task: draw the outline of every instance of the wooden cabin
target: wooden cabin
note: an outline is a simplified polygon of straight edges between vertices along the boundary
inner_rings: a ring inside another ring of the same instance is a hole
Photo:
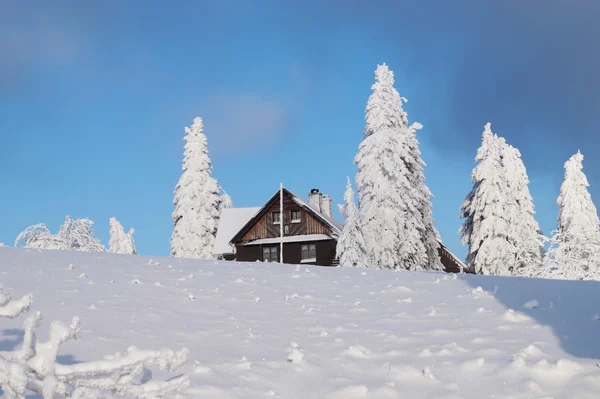
[[[336,247],[343,225],[332,217],[332,202],[330,197],[321,193],[318,189],[311,190],[308,202],[283,187],[283,214],[281,214],[280,193],[279,189],[261,208],[235,208],[223,210],[213,253],[221,259],[252,262],[261,261],[280,262],[280,245],[283,240],[283,263],[296,264],[308,264],[326,266],[336,266],[340,263],[336,256]],[[439,254],[446,271],[456,273],[466,271],[465,265],[440,242]],[[283,227],[283,239],[279,236]]]

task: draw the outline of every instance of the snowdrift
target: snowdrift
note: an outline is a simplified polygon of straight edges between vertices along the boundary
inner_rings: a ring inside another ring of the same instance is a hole
[[[484,398],[600,398],[600,283],[444,274],[431,272],[398,272],[385,270],[312,267],[274,264],[201,261],[107,254],[4,248],[0,248],[0,282],[15,299],[32,292],[35,299],[32,309],[43,311],[45,321],[58,320],[68,323],[74,315],[80,318],[82,339],[63,344],[58,361],[69,366],[134,346],[146,348],[189,348],[189,360],[178,371],[189,376],[190,386],[176,398]],[[23,340],[22,316],[12,320],[0,319],[0,350],[12,350]],[[46,337],[49,323],[43,323],[38,334]],[[162,380],[173,376],[159,372],[154,377]]]

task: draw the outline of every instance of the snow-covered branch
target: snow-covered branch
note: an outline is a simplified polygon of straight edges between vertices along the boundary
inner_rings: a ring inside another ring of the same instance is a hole
[[[4,392],[4,397],[11,399],[24,399],[28,393],[35,393],[46,399],[61,397],[88,399],[100,398],[106,394],[126,396],[140,399],[161,398],[168,393],[185,388],[188,384],[188,376],[180,375],[166,381],[153,381],[149,366],[156,366],[163,370],[176,371],[187,359],[189,351],[185,348],[176,352],[168,349],[156,350],[140,350],[132,345],[125,355],[118,353],[112,356],[106,356],[104,360],[80,363],[73,365],[62,365],[57,363],[57,358],[61,345],[69,340],[78,339],[81,331],[79,318],[74,317],[69,325],[58,321],[51,322],[48,341],[39,341],[36,337],[36,331],[42,319],[41,312],[34,312],[25,319],[23,326],[24,332],[22,348],[9,352],[0,352],[0,387]],[[3,294],[0,285],[0,316],[14,317],[30,309],[33,297],[29,294],[18,300],[11,300],[8,295]]]
[[[17,236],[14,245],[16,247],[21,245],[28,248],[32,248],[56,250],[69,250],[89,252],[102,252],[106,249],[95,236],[95,232],[92,228],[93,222],[88,219],[73,219],[67,216],[58,233],[54,235],[50,232],[46,225],[42,223],[31,226],[26,229]]]

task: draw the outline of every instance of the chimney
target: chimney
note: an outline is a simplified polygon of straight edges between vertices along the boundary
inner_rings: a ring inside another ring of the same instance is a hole
[[[322,204],[323,200],[322,195],[319,191],[319,189],[314,188],[310,190],[309,199],[309,204],[316,210],[320,213],[322,212]]]
[[[322,198],[322,204],[321,213],[326,216],[330,218],[332,217],[332,200],[330,196],[328,195],[323,195]]]

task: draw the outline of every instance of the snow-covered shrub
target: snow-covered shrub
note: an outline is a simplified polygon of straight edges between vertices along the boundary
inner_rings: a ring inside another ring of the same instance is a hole
[[[125,232],[122,225],[116,218],[112,217],[109,221],[110,227],[110,232],[109,247],[108,252],[112,253],[125,254],[136,254],[136,250],[133,235],[135,231],[132,227],[129,231],[130,232],[126,233]]]
[[[102,252],[106,249],[95,236],[95,232],[92,228],[93,222],[88,219],[73,219],[68,215],[56,235],[53,235],[43,223],[31,226],[26,229],[18,235],[14,243],[15,247],[21,245],[27,248],[33,248],[57,250],[68,250],[90,252]]]
[[[175,370],[187,360],[188,352],[187,348],[177,352],[168,349],[158,350],[140,350],[133,346],[129,347],[126,354],[117,354],[113,356],[106,356],[103,360],[67,365],[57,364],[57,358],[60,346],[67,341],[80,338],[80,323],[78,318],[74,317],[70,325],[57,321],[51,322],[48,341],[40,341],[36,335],[36,331],[42,320],[42,312],[36,311],[29,315],[23,323],[24,333],[22,347],[12,351],[0,352],[0,387],[7,399],[25,399],[27,394],[34,393],[40,395],[45,399],[52,399],[60,397],[86,399],[97,399],[107,394],[125,396],[142,399],[161,398],[166,394],[188,386],[188,378],[184,375],[173,378],[167,381],[153,381],[148,367],[154,366],[171,371]],[[14,318],[30,309],[33,299],[33,295],[27,295],[17,300],[11,300],[9,295],[4,294],[0,284],[0,317]]]

